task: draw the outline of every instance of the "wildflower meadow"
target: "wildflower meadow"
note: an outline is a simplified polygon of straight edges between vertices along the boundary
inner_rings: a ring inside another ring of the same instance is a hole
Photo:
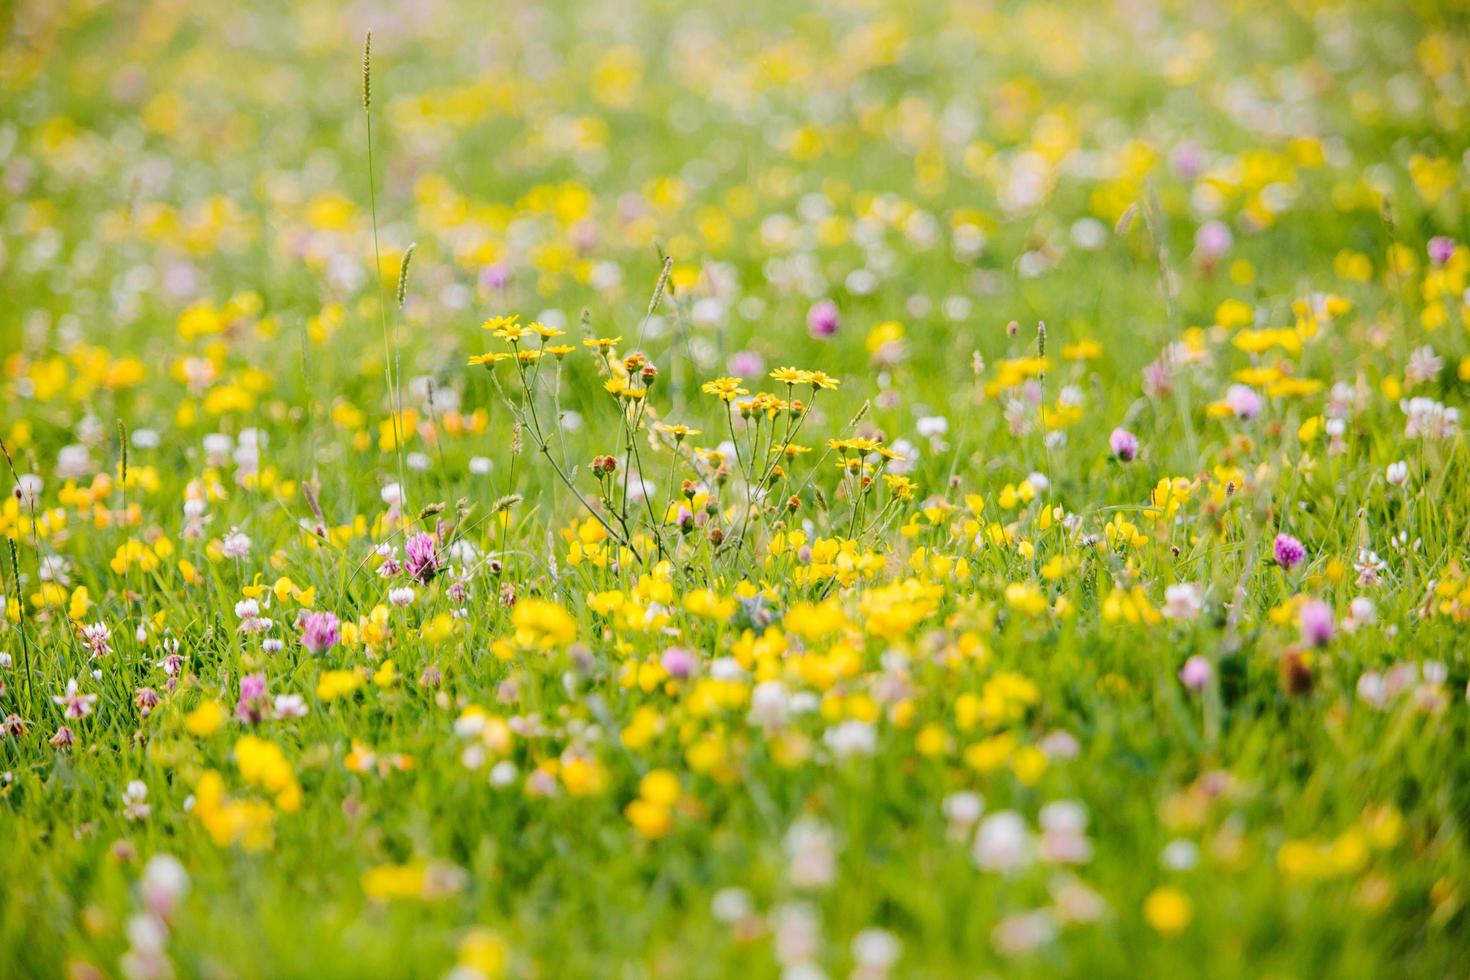
[[[1470,485],[1459,413],[1470,390],[1470,11],[1462,0],[817,0],[806,3],[9,0],[0,17],[0,977],[417,978],[1466,977],[1470,964]]]

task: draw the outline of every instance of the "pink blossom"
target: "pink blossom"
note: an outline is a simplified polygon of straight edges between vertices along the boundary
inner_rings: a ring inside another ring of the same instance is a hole
[[[240,683],[240,694],[235,713],[237,718],[252,724],[258,724],[265,715],[266,681],[264,673],[253,673],[242,676]]]
[[[1310,646],[1325,646],[1332,638],[1336,629],[1332,608],[1325,602],[1313,599],[1303,604],[1299,611],[1299,624],[1303,642]]]
[[[661,666],[673,677],[677,679],[686,679],[694,673],[698,663],[698,659],[695,654],[683,647],[670,647],[664,651],[661,657]]]
[[[1274,556],[1278,565],[1288,571],[1304,560],[1306,556],[1306,552],[1302,543],[1294,536],[1284,533],[1279,533],[1274,540]]]
[[[52,701],[62,707],[66,718],[72,720],[83,718],[91,714],[94,705],[97,700],[97,694],[80,694],[77,681],[73,678],[68,681],[65,692],[59,696],[53,696]]]
[[[1195,655],[1188,658],[1178,674],[1180,681],[1186,687],[1194,691],[1202,690],[1210,681],[1213,671],[1211,665],[1207,659],[1200,655]]]
[[[301,640],[303,647],[313,654],[320,655],[336,645],[340,640],[340,624],[338,618],[330,612],[315,612],[304,617],[301,626],[302,635]]]
[[[434,578],[442,566],[442,560],[437,551],[437,544],[432,534],[422,532],[410,538],[407,543],[405,568],[410,577],[422,584],[426,584]]]
[[[111,653],[109,628],[103,622],[99,622],[82,627],[82,638],[90,650],[94,658],[100,658]]]
[[[1237,384],[1230,386],[1226,393],[1225,402],[1231,412],[1239,418],[1247,420],[1251,419],[1258,415],[1262,409],[1263,403],[1258,393],[1253,389],[1245,385]]]
[[[1139,447],[1137,436],[1122,427],[1117,427],[1112,431],[1109,441],[1110,448],[1114,456],[1121,462],[1130,462],[1136,457]]]
[[[832,336],[837,332],[840,326],[840,316],[836,303],[829,299],[823,299],[814,304],[809,310],[807,320],[809,332],[812,336],[820,339]]]

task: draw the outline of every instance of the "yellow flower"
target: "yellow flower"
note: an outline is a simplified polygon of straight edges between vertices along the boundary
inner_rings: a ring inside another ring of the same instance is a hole
[[[1092,360],[1100,357],[1103,351],[1102,345],[1092,339],[1084,339],[1072,344],[1064,345],[1061,350],[1062,357],[1069,360],[1080,361]]]
[[[516,642],[522,647],[546,650],[572,643],[577,637],[577,624],[567,611],[559,605],[539,599],[529,598],[518,601],[512,614]]]
[[[677,777],[667,769],[653,769],[640,780],[640,795],[649,802],[671,808],[682,797],[682,791]]]
[[[1150,926],[1162,935],[1171,936],[1177,935],[1187,927],[1192,918],[1192,903],[1188,896],[1180,889],[1170,886],[1163,886],[1152,891],[1147,897],[1143,906],[1143,912],[1145,919]]]
[[[351,670],[327,670],[320,675],[316,691],[318,698],[324,701],[330,701],[350,694],[362,686],[363,678],[358,672]]]
[[[373,679],[375,685],[379,687],[390,687],[399,679],[393,659],[386,659],[374,674]]]
[[[505,974],[509,965],[510,950],[506,942],[500,935],[489,929],[477,927],[469,932],[461,942],[459,949],[458,964],[487,980],[495,980]]]
[[[653,840],[666,836],[672,828],[672,818],[669,808],[640,798],[630,802],[625,809],[625,815],[638,834],[646,839]]]
[[[1048,605],[1046,598],[1035,585],[1023,583],[1010,583],[1005,590],[1005,598],[1008,605],[1025,615],[1033,618],[1042,614],[1047,609]]]
[[[422,866],[387,863],[372,868],[362,873],[361,882],[364,893],[371,899],[378,901],[418,898],[424,893],[425,870]]]
[[[217,701],[210,700],[202,703],[185,717],[185,727],[191,734],[201,738],[207,737],[220,729],[226,721],[227,716],[225,710]]]
[[[708,589],[699,589],[686,594],[683,603],[684,609],[694,615],[720,621],[728,620],[736,612],[736,602],[731,599],[723,599],[716,593]]]
[[[655,428],[664,433],[673,436],[676,442],[682,442],[686,437],[701,435],[703,431],[694,429],[682,424],[673,424],[657,423]]]
[[[243,779],[250,784],[266,790],[275,795],[277,806],[284,811],[293,812],[298,809],[301,801],[301,792],[292,767],[278,745],[252,735],[246,735],[237,740],[234,750],[236,761]]]
[[[727,403],[731,402],[738,397],[749,393],[747,389],[741,387],[742,379],[725,377],[706,382],[700,387],[703,393],[713,395]]]
[[[514,332],[517,337],[526,330],[518,325],[519,314],[506,316],[498,316],[487,319],[482,325],[482,329],[494,332],[497,336],[506,337],[508,333]]]

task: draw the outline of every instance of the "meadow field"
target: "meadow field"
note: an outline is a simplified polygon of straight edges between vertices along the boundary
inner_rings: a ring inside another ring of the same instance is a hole
[[[544,978],[1467,977],[1470,967],[1470,493],[1459,413],[1470,388],[1470,5],[1452,0],[818,0],[808,3],[11,0],[0,8],[0,977]]]

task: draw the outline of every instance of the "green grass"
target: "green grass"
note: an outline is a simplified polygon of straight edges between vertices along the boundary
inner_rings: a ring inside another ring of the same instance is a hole
[[[1414,436],[1407,399],[1462,407],[1470,384],[1469,56],[1464,5],[1044,3],[443,6],[370,13],[347,4],[21,3],[0,13],[0,432],[8,458],[0,516],[0,773],[0,975],[383,976],[1459,976],[1470,950],[1467,486],[1460,429]],[[428,533],[444,566],[427,582],[380,574],[378,550]],[[722,376],[802,406],[733,414],[700,386]],[[1086,847],[1073,864],[1039,822],[1069,800],[1086,809]],[[976,851],[1017,812],[1033,845],[1005,872]],[[315,610],[341,619],[343,640],[313,654],[297,619]],[[148,896],[166,855],[179,860],[190,885],[166,910]],[[512,314],[565,332],[508,343],[479,325]],[[656,371],[637,400],[606,389],[634,352]],[[561,345],[566,356],[471,367],[469,357]],[[859,962],[874,929],[897,942],[892,968]],[[788,364],[840,380],[836,389],[770,379]],[[255,719],[235,717],[242,682],[268,685]],[[70,719],[56,700],[74,677],[94,710]],[[1284,532],[1305,545],[1301,566],[1279,567],[1272,542]],[[1122,462],[1108,444],[1118,426],[1137,435],[1138,458]],[[372,104],[364,115],[359,63],[372,29]],[[979,825],[954,826],[948,808],[982,796]],[[823,299],[841,314],[830,337],[807,327]],[[1305,634],[1318,601],[1336,626],[1321,644]],[[108,653],[94,658],[82,626],[109,628]],[[1198,691],[1180,680],[1191,657],[1210,667]],[[774,470],[764,460],[791,443],[812,449]],[[133,780],[146,786],[147,815],[125,812]],[[252,595],[271,629],[240,629]]]

